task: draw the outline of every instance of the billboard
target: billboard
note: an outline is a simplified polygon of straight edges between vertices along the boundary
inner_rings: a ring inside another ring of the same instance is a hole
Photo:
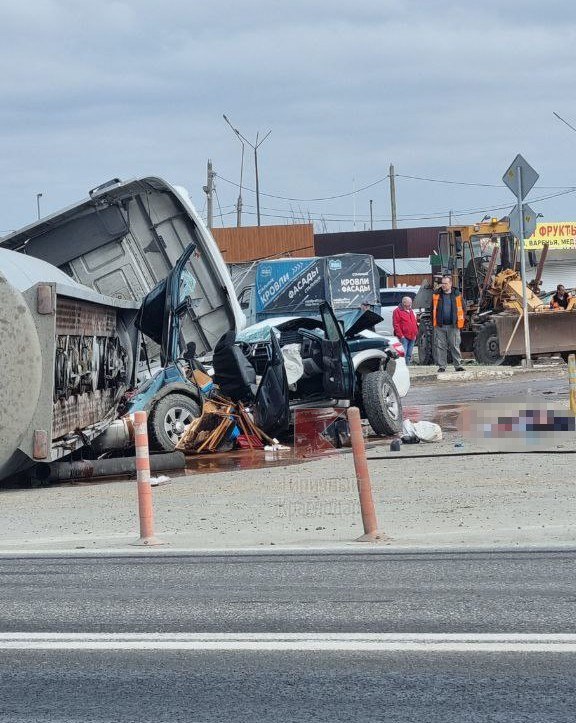
[[[553,223],[538,223],[535,231],[533,235],[525,239],[525,251],[542,250],[544,244],[548,244],[550,250],[576,250],[576,222],[555,222]]]
[[[316,309],[325,297],[324,279],[322,266],[324,259],[313,258],[311,259],[292,259],[263,262],[258,265],[256,273],[256,312],[282,312],[299,313]]]
[[[315,314],[321,302],[327,300],[335,311],[349,309],[359,309],[362,304],[379,305],[379,289],[378,274],[372,256],[360,254],[346,254],[340,256],[274,260],[260,262],[257,267],[255,282],[255,308],[257,316],[294,314],[299,315]]]
[[[330,303],[334,310],[353,308],[359,308],[361,304],[379,305],[379,282],[376,278],[376,269],[372,256],[351,254],[338,257],[330,257],[326,258],[327,266],[328,289],[330,296]]]

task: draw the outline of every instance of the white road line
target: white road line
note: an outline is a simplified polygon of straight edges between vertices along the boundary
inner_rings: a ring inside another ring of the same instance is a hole
[[[317,633],[148,633],[120,633],[116,634],[98,633],[48,633],[0,633],[0,650],[177,650],[200,651],[311,651],[434,652],[478,652],[497,653],[520,652],[576,653],[576,634],[473,634]]]

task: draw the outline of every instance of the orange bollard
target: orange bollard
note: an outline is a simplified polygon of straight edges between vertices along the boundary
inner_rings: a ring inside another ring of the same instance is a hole
[[[154,536],[154,526],[152,492],[150,481],[150,467],[147,425],[147,412],[138,410],[134,415],[134,431],[136,458],[138,501],[140,528],[140,539],[132,544],[149,546],[165,544]]]
[[[367,542],[382,541],[390,539],[383,533],[379,531],[373,497],[370,477],[368,467],[360,414],[359,409],[355,407],[349,407],[347,415],[349,424],[355,469],[364,531],[364,535],[357,539],[358,542]]]
[[[568,358],[569,386],[569,392],[570,410],[574,413],[576,413],[576,357],[574,354],[570,354]]]

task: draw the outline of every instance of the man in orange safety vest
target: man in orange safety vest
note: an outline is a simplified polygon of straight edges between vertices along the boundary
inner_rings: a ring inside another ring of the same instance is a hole
[[[460,331],[464,326],[464,311],[462,297],[459,291],[453,288],[451,276],[446,275],[441,278],[441,288],[433,294],[433,317],[435,354],[439,372],[446,372],[447,354],[450,351],[456,372],[464,371],[460,349],[461,338]]]

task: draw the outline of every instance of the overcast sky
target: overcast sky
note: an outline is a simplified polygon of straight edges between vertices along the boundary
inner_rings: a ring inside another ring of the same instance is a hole
[[[546,220],[576,220],[576,192],[536,201],[576,186],[576,133],[553,116],[554,110],[576,127],[576,4],[571,0],[283,0],[161,0],[0,0],[0,189],[0,233],[17,228],[36,219],[36,193],[41,193],[42,216],[84,198],[89,189],[111,178],[157,175],[187,187],[198,210],[205,208],[206,160],[212,158],[222,216],[215,224],[234,225],[242,146],[221,117],[224,112],[248,139],[272,130],[259,152],[262,223],[287,223],[302,215],[317,219],[316,230],[348,230],[369,228],[369,201],[373,198],[374,228],[390,227],[388,166],[395,164],[399,226],[445,225],[451,209],[455,220],[474,222],[486,212],[503,216],[515,199],[501,184],[502,174],[519,151],[541,175],[530,199]],[[243,226],[255,224],[254,167],[252,154],[245,158]],[[412,179],[408,176],[486,185],[457,185]],[[333,200],[309,200],[349,194]]]

